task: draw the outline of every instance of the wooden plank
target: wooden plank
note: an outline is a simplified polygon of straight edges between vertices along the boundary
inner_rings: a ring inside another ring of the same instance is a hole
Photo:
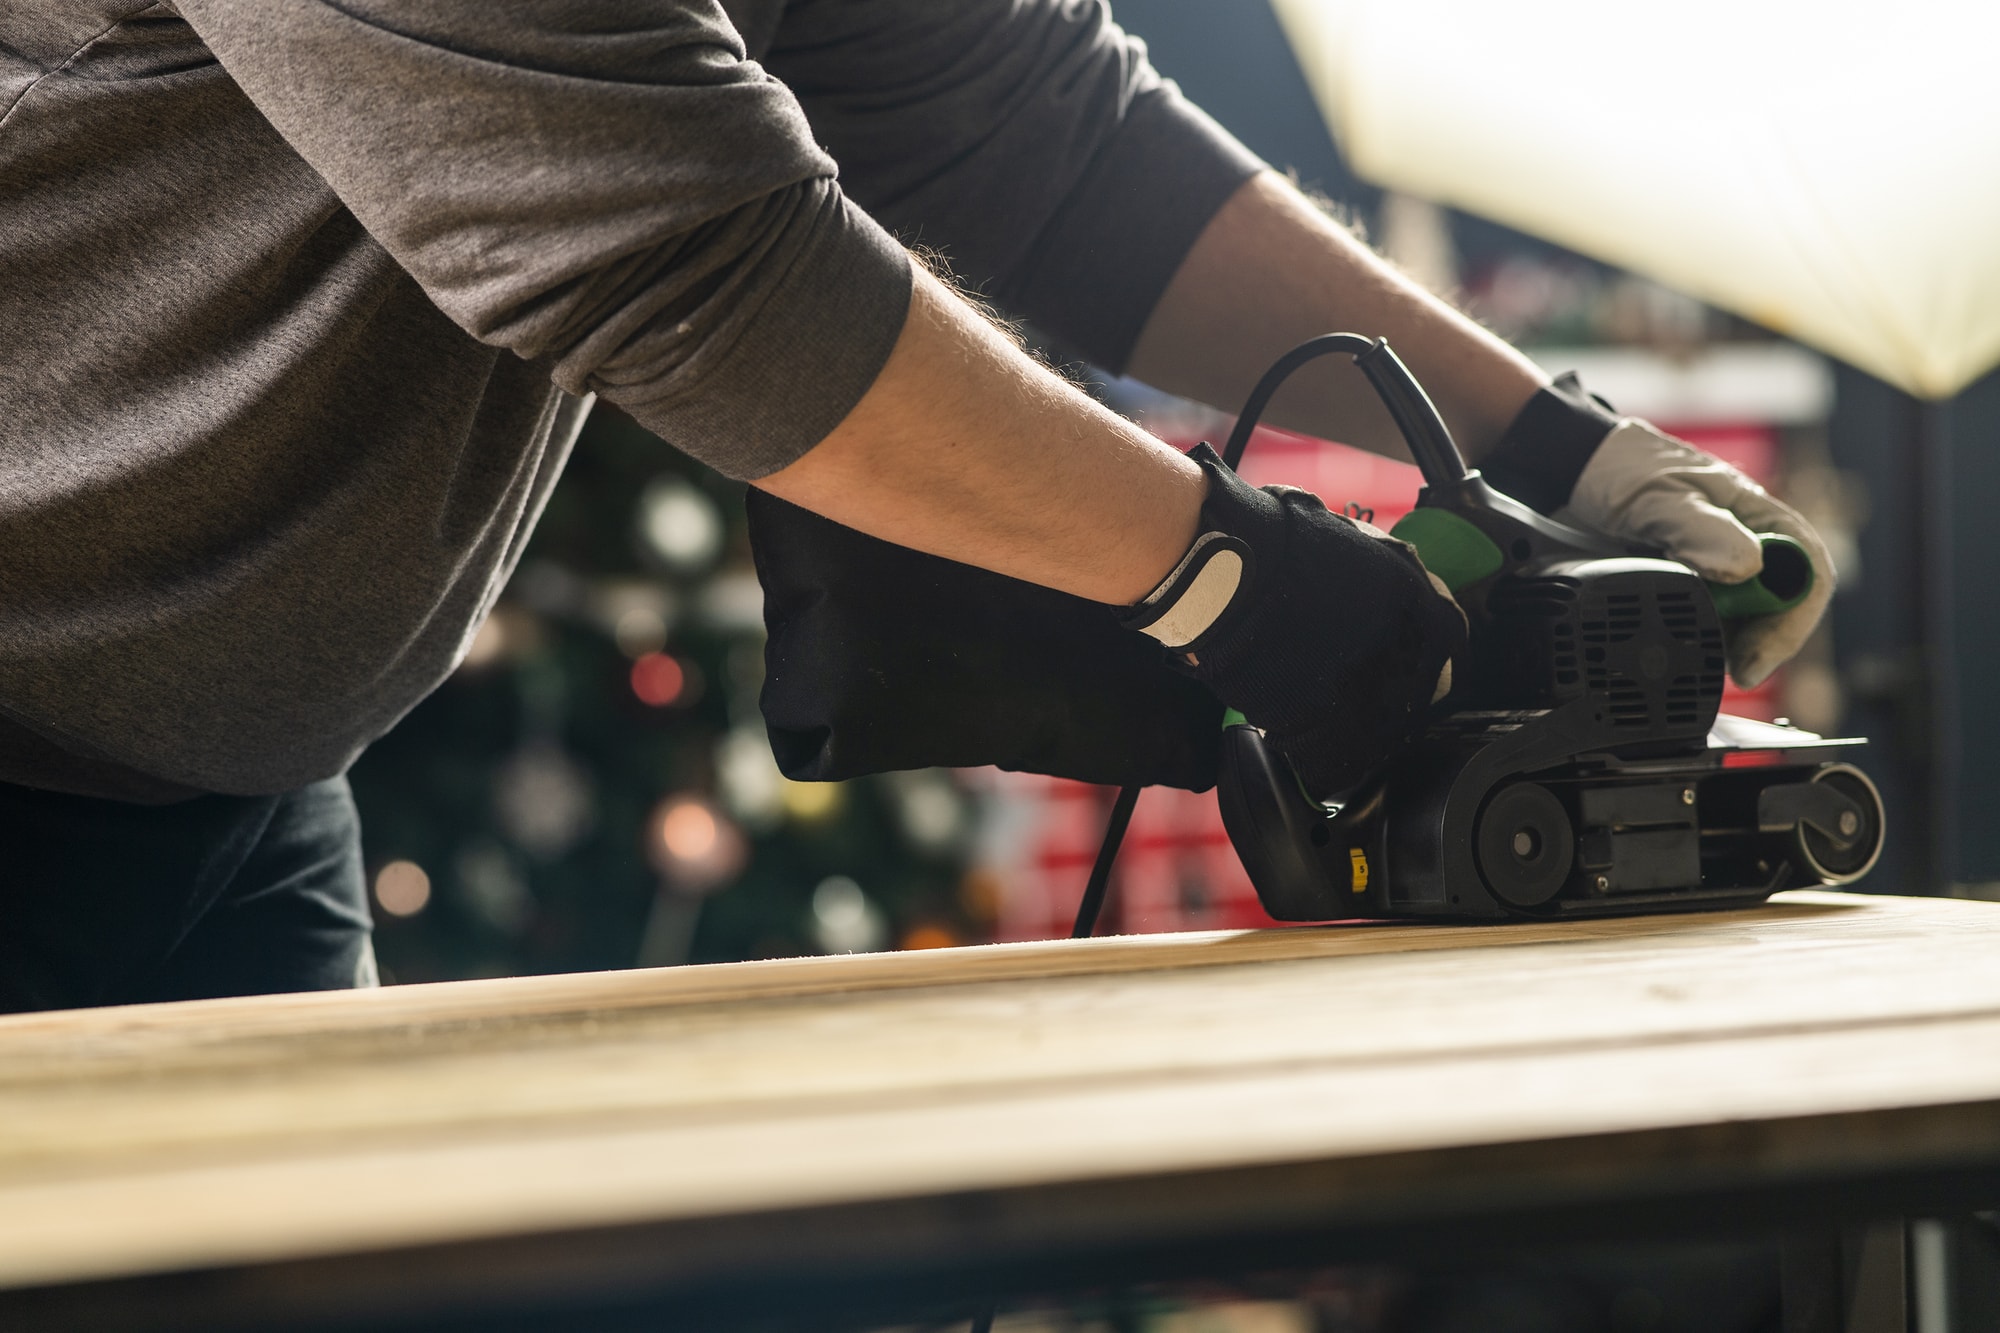
[[[1309,958],[1489,948],[1531,943],[1684,936],[1708,929],[1715,916],[1656,916],[1576,922],[1450,926],[1359,923],[1334,927],[1206,932],[1029,942],[900,953],[781,959],[729,964],[401,986],[366,992],[332,992],[0,1016],[0,1066],[27,1073],[38,1059],[55,1059],[59,1075],[67,1078],[79,1058],[116,1058],[129,1051],[149,1059],[176,1045],[221,1046],[260,1036],[284,1038],[358,1031],[372,1036],[398,1024],[435,1028],[503,1022],[515,1026],[538,1019],[709,1001],[820,995],[1077,975],[1104,975]],[[1763,910],[1787,912],[1785,919],[1852,911],[1860,900],[1841,895],[1794,893]]]
[[[987,1192],[1072,1191],[1093,1185],[1233,1171],[1266,1180],[1272,1168],[1419,1162],[1425,1154],[1749,1123],[1770,1132],[1700,1165],[1782,1172],[2000,1160],[2000,912],[1984,904],[1806,894],[1733,915],[1475,929],[1363,928],[1106,940],[500,982],[31,1016],[0,1021],[0,1283],[18,1285],[602,1226],[738,1216]],[[1697,1163],[1639,1153],[1596,1158],[1596,1188],[1656,1188]],[[1917,1137],[1826,1130],[1835,1119],[1916,1108],[1951,1108]],[[1165,1224],[1255,1215],[1258,1199],[1224,1192],[1149,1210]],[[1305,1200],[1262,1186],[1273,1210],[1370,1205],[1368,1189],[1321,1174]],[[1491,1188],[1533,1191],[1495,1166]],[[1459,1158],[1449,1188],[1479,1187]],[[1029,1209],[1018,1224],[1046,1229],[1051,1219]]]

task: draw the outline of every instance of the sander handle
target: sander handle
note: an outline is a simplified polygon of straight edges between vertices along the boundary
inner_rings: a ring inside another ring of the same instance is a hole
[[[1799,605],[1811,593],[1816,581],[1816,573],[1806,548],[1792,537],[1777,533],[1758,534],[1763,554],[1763,568],[1749,580],[1735,584],[1707,583],[1718,614],[1725,619],[1740,619],[1783,612]]]

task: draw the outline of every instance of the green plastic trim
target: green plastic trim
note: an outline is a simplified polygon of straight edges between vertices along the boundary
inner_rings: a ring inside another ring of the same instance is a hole
[[[1709,582],[1708,587],[1718,614],[1724,619],[1732,620],[1779,613],[1796,607],[1809,596],[1816,581],[1816,571],[1805,548],[1793,538],[1780,534],[1759,534],[1766,566],[1758,575],[1745,582],[1732,585]]]
[[[1223,718],[1222,724],[1225,729],[1232,726],[1247,725],[1247,720],[1241,712],[1232,708],[1226,708]]]
[[[1414,546],[1425,567],[1439,578],[1454,593],[1497,572],[1504,564],[1504,555],[1495,543],[1468,520],[1448,510],[1422,507],[1412,510],[1394,526],[1390,534]]]

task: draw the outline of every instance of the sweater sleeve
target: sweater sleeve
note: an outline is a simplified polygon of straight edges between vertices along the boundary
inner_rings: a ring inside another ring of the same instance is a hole
[[[549,0],[534,5],[442,0],[416,6],[381,0],[179,0],[178,7],[240,89],[434,302],[472,336],[545,365],[565,390],[601,393],[677,446],[736,477],[759,477],[794,460],[835,426],[873,382],[903,326],[912,281],[906,251],[845,196],[794,95],[746,56],[741,38],[715,0]]]
[[[1123,370],[1148,314],[1203,228],[1232,193],[1264,164],[1153,71],[1141,42],[1118,29],[1099,0],[791,0],[766,63],[798,95],[821,140],[841,163],[843,186],[906,242],[941,253],[960,279],[1112,370]]]

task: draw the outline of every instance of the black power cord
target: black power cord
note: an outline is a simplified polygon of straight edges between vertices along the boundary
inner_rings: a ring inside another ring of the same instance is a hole
[[[1350,333],[1330,333],[1304,342],[1278,359],[1253,388],[1222,451],[1223,464],[1236,471],[1250,439],[1275,393],[1292,374],[1311,361],[1333,353],[1349,353],[1383,400],[1427,480],[1442,480],[1465,476],[1466,467],[1427,396],[1385,341]],[[1111,871],[1142,787],[1121,788],[1110,812],[1102,842],[1072,925],[1071,939],[1092,936],[1103,907]]]
[[[1077,910],[1070,937],[1074,939],[1093,935],[1106,896],[1110,873],[1142,788],[1137,785],[1120,788],[1111,810],[1102,842]]]

